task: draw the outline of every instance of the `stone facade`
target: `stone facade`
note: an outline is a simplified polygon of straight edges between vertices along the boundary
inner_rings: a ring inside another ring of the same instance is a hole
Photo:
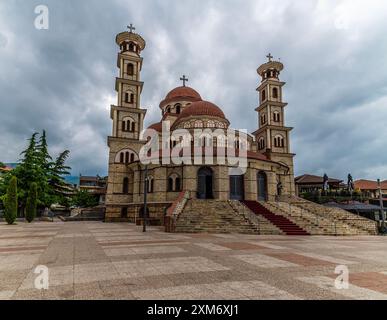
[[[180,193],[188,191],[192,198],[223,200],[236,199],[273,201],[278,195],[294,195],[293,162],[294,154],[290,153],[289,136],[291,129],[285,126],[284,108],[287,104],[282,102],[282,90],[285,83],[279,81],[278,75],[283,68],[282,63],[270,61],[259,68],[258,73],[263,78],[258,88],[260,105],[257,109],[259,116],[259,130],[244,137],[239,131],[230,128],[230,123],[220,108],[211,102],[204,101],[198,92],[184,85],[171,90],[160,104],[162,116],[161,121],[150,126],[148,131],[152,131],[162,143],[160,149],[167,149],[168,157],[176,145],[183,150],[195,151],[189,161],[181,164],[160,162],[147,165],[147,171],[140,157],[142,148],[147,146],[153,137],[141,135],[146,110],[141,108],[141,93],[143,86],[140,76],[143,61],[141,55],[146,43],[140,35],[130,32],[124,32],[117,35],[116,41],[120,49],[117,62],[120,76],[116,78],[117,105],[111,105],[111,118],[113,122],[112,135],[108,137],[109,155],[109,172],[106,202],[106,221],[129,221],[136,222],[141,220],[144,197],[144,181],[147,176],[147,199],[151,222],[161,224],[167,208],[178,198]],[[218,152],[221,148],[234,151],[238,155],[245,154],[247,159],[247,167],[243,175],[229,176],[229,170],[237,166],[226,161],[229,157],[215,157],[210,165],[199,163],[194,160],[205,160],[204,156],[197,157],[197,151],[204,152],[208,149]],[[196,130],[205,130],[198,139],[189,139],[173,134],[184,128],[193,138]],[[226,136],[210,136],[213,131],[230,130],[238,138],[234,141]],[[162,127],[171,126],[172,137],[163,140]],[[165,160],[160,154],[157,150],[157,160]]]

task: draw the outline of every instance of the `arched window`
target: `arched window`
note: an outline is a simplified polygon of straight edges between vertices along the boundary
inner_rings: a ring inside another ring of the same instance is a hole
[[[266,92],[264,89],[262,92],[262,101],[265,101],[266,99]]]
[[[124,153],[122,153],[124,152],[120,153],[120,163],[124,163]]]
[[[175,173],[174,173],[170,175],[167,182],[167,191],[170,192],[176,192],[180,191],[181,183],[180,176]]]
[[[272,93],[274,99],[278,99],[278,88],[273,88]]]
[[[259,150],[261,150],[265,149],[265,139],[262,137],[260,137],[258,142],[258,146]]]
[[[153,193],[154,191],[154,180],[152,176],[148,176],[147,186],[148,192],[149,193]]]
[[[175,191],[181,191],[181,181],[180,177],[177,177],[175,181]]]
[[[211,120],[210,119],[207,123],[207,127],[211,128],[215,127],[215,122]]]
[[[175,105],[175,110],[176,114],[180,114],[181,112],[181,106],[182,105],[179,104]]]
[[[274,140],[274,146],[277,147],[281,148],[284,147],[284,138],[281,136],[279,135],[275,137]]]
[[[130,153],[129,152],[125,152],[125,163],[129,163],[129,159]]]
[[[129,63],[127,66],[127,73],[129,76],[133,76],[134,74],[134,68],[133,64]]]
[[[128,194],[129,192],[129,178],[125,177],[123,180],[123,194]]]
[[[129,51],[134,52],[135,50],[135,45],[132,43],[130,43],[129,46]]]
[[[262,114],[261,117],[261,125],[267,124],[266,123],[266,114]]]
[[[171,112],[171,108],[169,105],[166,109],[166,113],[170,113]]]
[[[202,121],[198,120],[199,121],[195,121],[195,128],[201,128],[203,125]]]
[[[171,177],[169,177],[168,180],[168,192],[172,192],[173,191],[174,179]]]
[[[131,131],[134,132],[135,132],[135,122],[132,122],[131,125]]]
[[[280,113],[277,111],[276,110],[273,114],[273,121],[276,122],[280,122]]]
[[[131,153],[130,157],[130,161],[131,163],[134,162],[135,158],[135,157],[134,153]]]

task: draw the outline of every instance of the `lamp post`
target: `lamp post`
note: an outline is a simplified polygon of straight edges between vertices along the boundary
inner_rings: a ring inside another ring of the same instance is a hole
[[[146,164],[144,174],[144,197],[143,216],[143,232],[146,232],[147,216],[147,202],[148,184],[148,167]]]
[[[382,220],[381,227],[382,232],[385,232],[385,217],[384,210],[383,199],[382,194],[381,183],[380,179],[377,180],[378,184],[379,196],[379,200],[381,216]]]

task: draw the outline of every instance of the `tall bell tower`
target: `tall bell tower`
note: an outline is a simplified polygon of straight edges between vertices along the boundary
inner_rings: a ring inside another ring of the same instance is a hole
[[[119,47],[119,51],[117,59],[117,65],[119,72],[115,82],[115,88],[117,92],[117,105],[111,105],[110,117],[113,121],[112,130],[112,134],[108,137],[109,155],[109,171],[106,202],[106,221],[114,221],[120,219],[125,218],[125,214],[121,209],[126,207],[129,203],[133,202],[133,173],[128,167],[129,164],[139,159],[139,152],[145,142],[140,140],[140,134],[143,129],[143,124],[146,110],[141,108],[140,101],[143,84],[140,76],[143,60],[141,53],[144,49],[146,45],[145,40],[138,34],[133,32],[135,29],[132,24],[128,28],[129,30],[118,34],[116,37],[116,42]]]
[[[261,82],[257,89],[259,96],[259,106],[255,109],[258,113],[258,123],[259,129],[253,133],[256,139],[258,152],[263,153],[271,160],[277,162],[282,163],[289,167],[289,172],[285,175],[288,176],[287,181],[280,181],[287,184],[287,193],[293,194],[294,190],[293,171],[293,159],[295,154],[291,153],[290,146],[290,133],[293,128],[285,126],[285,108],[288,104],[283,101],[283,88],[286,83],[281,81],[279,77],[281,72],[285,67],[280,61],[274,61],[272,54],[267,54],[268,61],[257,69],[257,72],[261,78]]]

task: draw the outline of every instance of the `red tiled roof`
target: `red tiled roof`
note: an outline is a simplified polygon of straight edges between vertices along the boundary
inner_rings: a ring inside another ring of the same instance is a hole
[[[167,104],[172,102],[184,100],[193,102],[202,100],[202,99],[199,93],[195,90],[189,87],[183,86],[174,89],[169,92],[166,97],[160,104],[160,108],[164,107]]]
[[[323,182],[323,177],[313,175],[305,174],[304,175],[296,177],[294,181],[298,184],[322,184]],[[342,180],[330,178],[328,178],[328,183],[341,183],[342,181]]]
[[[6,166],[7,167],[0,168],[0,171],[8,172],[14,170],[10,167]]]
[[[189,107],[185,108],[179,116],[176,121],[178,121],[185,117],[202,115],[209,116],[218,117],[223,119],[227,119],[226,118],[223,112],[219,107],[212,103],[207,101],[199,101],[192,103]]]
[[[368,180],[362,179],[354,181],[355,189],[366,190],[377,190],[378,188],[378,186],[377,181]],[[387,180],[381,182],[381,188],[383,189],[387,189]]]
[[[148,129],[152,129],[158,132],[162,132],[162,122],[157,122],[159,123],[155,123],[149,126]]]

